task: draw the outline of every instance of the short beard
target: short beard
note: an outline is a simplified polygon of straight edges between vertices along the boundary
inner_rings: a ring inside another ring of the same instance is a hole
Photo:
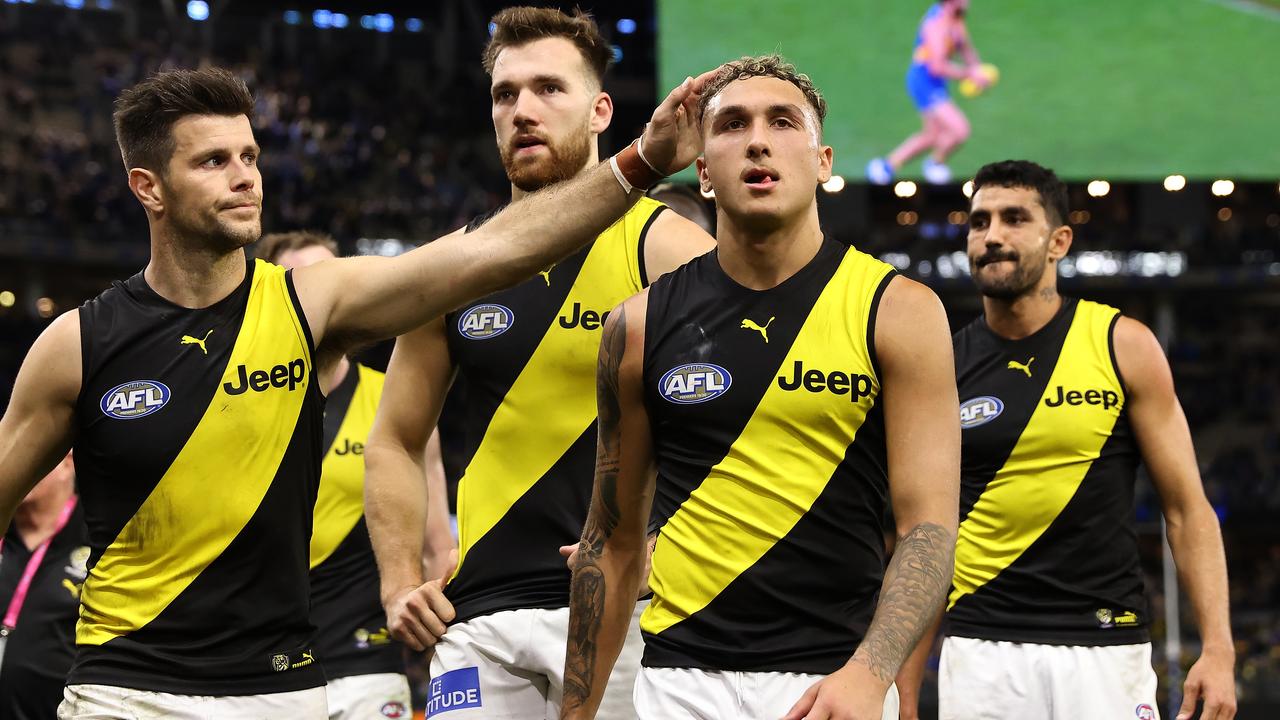
[[[198,247],[220,253],[232,252],[257,241],[261,235],[261,218],[251,226],[225,224],[216,214],[209,219],[187,216],[179,213],[173,216],[172,223],[174,231],[184,245]]]
[[[1039,257],[1029,264],[1024,264],[1019,260],[1016,270],[1006,277],[995,280],[986,279],[979,273],[974,273],[973,277],[982,296],[1000,300],[1014,300],[1033,291],[1040,282],[1047,267],[1047,257]]]
[[[593,137],[585,123],[581,130],[569,134],[560,145],[548,140],[545,144],[549,157],[534,163],[516,161],[515,150],[508,145],[500,146],[500,154],[503,165],[510,182],[524,192],[532,192],[569,179],[581,172],[590,158]]]

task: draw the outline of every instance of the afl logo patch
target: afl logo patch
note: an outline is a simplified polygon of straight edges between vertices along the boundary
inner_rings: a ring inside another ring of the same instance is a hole
[[[476,340],[482,340],[494,338],[506,332],[514,323],[514,315],[511,310],[504,306],[495,304],[485,304],[472,307],[465,311],[458,320],[458,331],[465,337]]]
[[[100,400],[100,407],[104,414],[115,419],[127,420],[140,418],[157,412],[165,406],[171,397],[170,389],[162,383],[154,381],[139,380],[123,383],[108,391]]]
[[[731,385],[732,379],[728,371],[717,365],[706,363],[694,363],[680,366],[670,370],[662,376],[659,382],[659,394],[668,401],[679,404],[691,404],[709,401],[725,393]]]
[[[403,703],[392,701],[382,705],[380,711],[383,716],[389,718],[402,718],[407,716],[408,711],[406,707]]]
[[[969,400],[961,404],[960,411],[961,429],[968,429],[986,424],[999,416],[1004,408],[1004,403],[998,398],[991,396],[981,396]]]
[[[1138,705],[1135,709],[1135,716],[1140,720],[1155,720],[1156,716],[1156,712],[1152,706],[1146,703]]]

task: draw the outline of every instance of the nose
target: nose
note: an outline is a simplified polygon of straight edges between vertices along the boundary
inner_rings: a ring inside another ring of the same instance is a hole
[[[524,128],[530,126],[534,126],[538,124],[538,118],[536,110],[536,100],[531,92],[524,90],[520,90],[514,102],[513,113],[513,123],[518,127]]]
[[[253,189],[258,179],[259,174],[255,165],[251,165],[245,162],[242,158],[237,158],[232,164],[231,190],[234,192],[246,192]]]
[[[748,157],[753,159],[771,156],[771,146],[768,135],[767,129],[758,123],[753,123],[748,141],[747,150]]]

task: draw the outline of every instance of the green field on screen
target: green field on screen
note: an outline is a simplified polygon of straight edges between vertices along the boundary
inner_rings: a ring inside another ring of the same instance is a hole
[[[969,31],[983,61],[999,66],[1000,83],[983,96],[967,100],[952,83],[951,94],[972,122],[972,137],[950,160],[957,177],[969,176],[985,162],[1008,158],[1029,158],[1055,168],[1064,178],[1158,179],[1177,172],[1195,179],[1219,177],[1269,179],[1280,177],[1280,7],[1275,3],[1240,0],[973,0],[968,16]],[[830,102],[825,140],[835,148],[836,173],[861,180],[868,160],[886,154],[921,124],[904,86],[917,26],[930,3],[904,0],[658,0],[659,85],[664,92],[686,76],[742,55],[780,52],[811,76]],[[902,169],[901,177],[920,177],[919,158]]]

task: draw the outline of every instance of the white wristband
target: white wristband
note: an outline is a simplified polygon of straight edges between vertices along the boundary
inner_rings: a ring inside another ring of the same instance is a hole
[[[656,174],[660,176],[665,176],[665,174],[659,171],[645,156],[643,149],[643,134],[641,134],[637,141],[637,153],[642,161]]]
[[[609,164],[614,176],[621,186],[625,194],[630,195],[634,188],[625,178],[620,169],[615,155],[610,157]],[[643,155],[640,156],[643,160]]]

